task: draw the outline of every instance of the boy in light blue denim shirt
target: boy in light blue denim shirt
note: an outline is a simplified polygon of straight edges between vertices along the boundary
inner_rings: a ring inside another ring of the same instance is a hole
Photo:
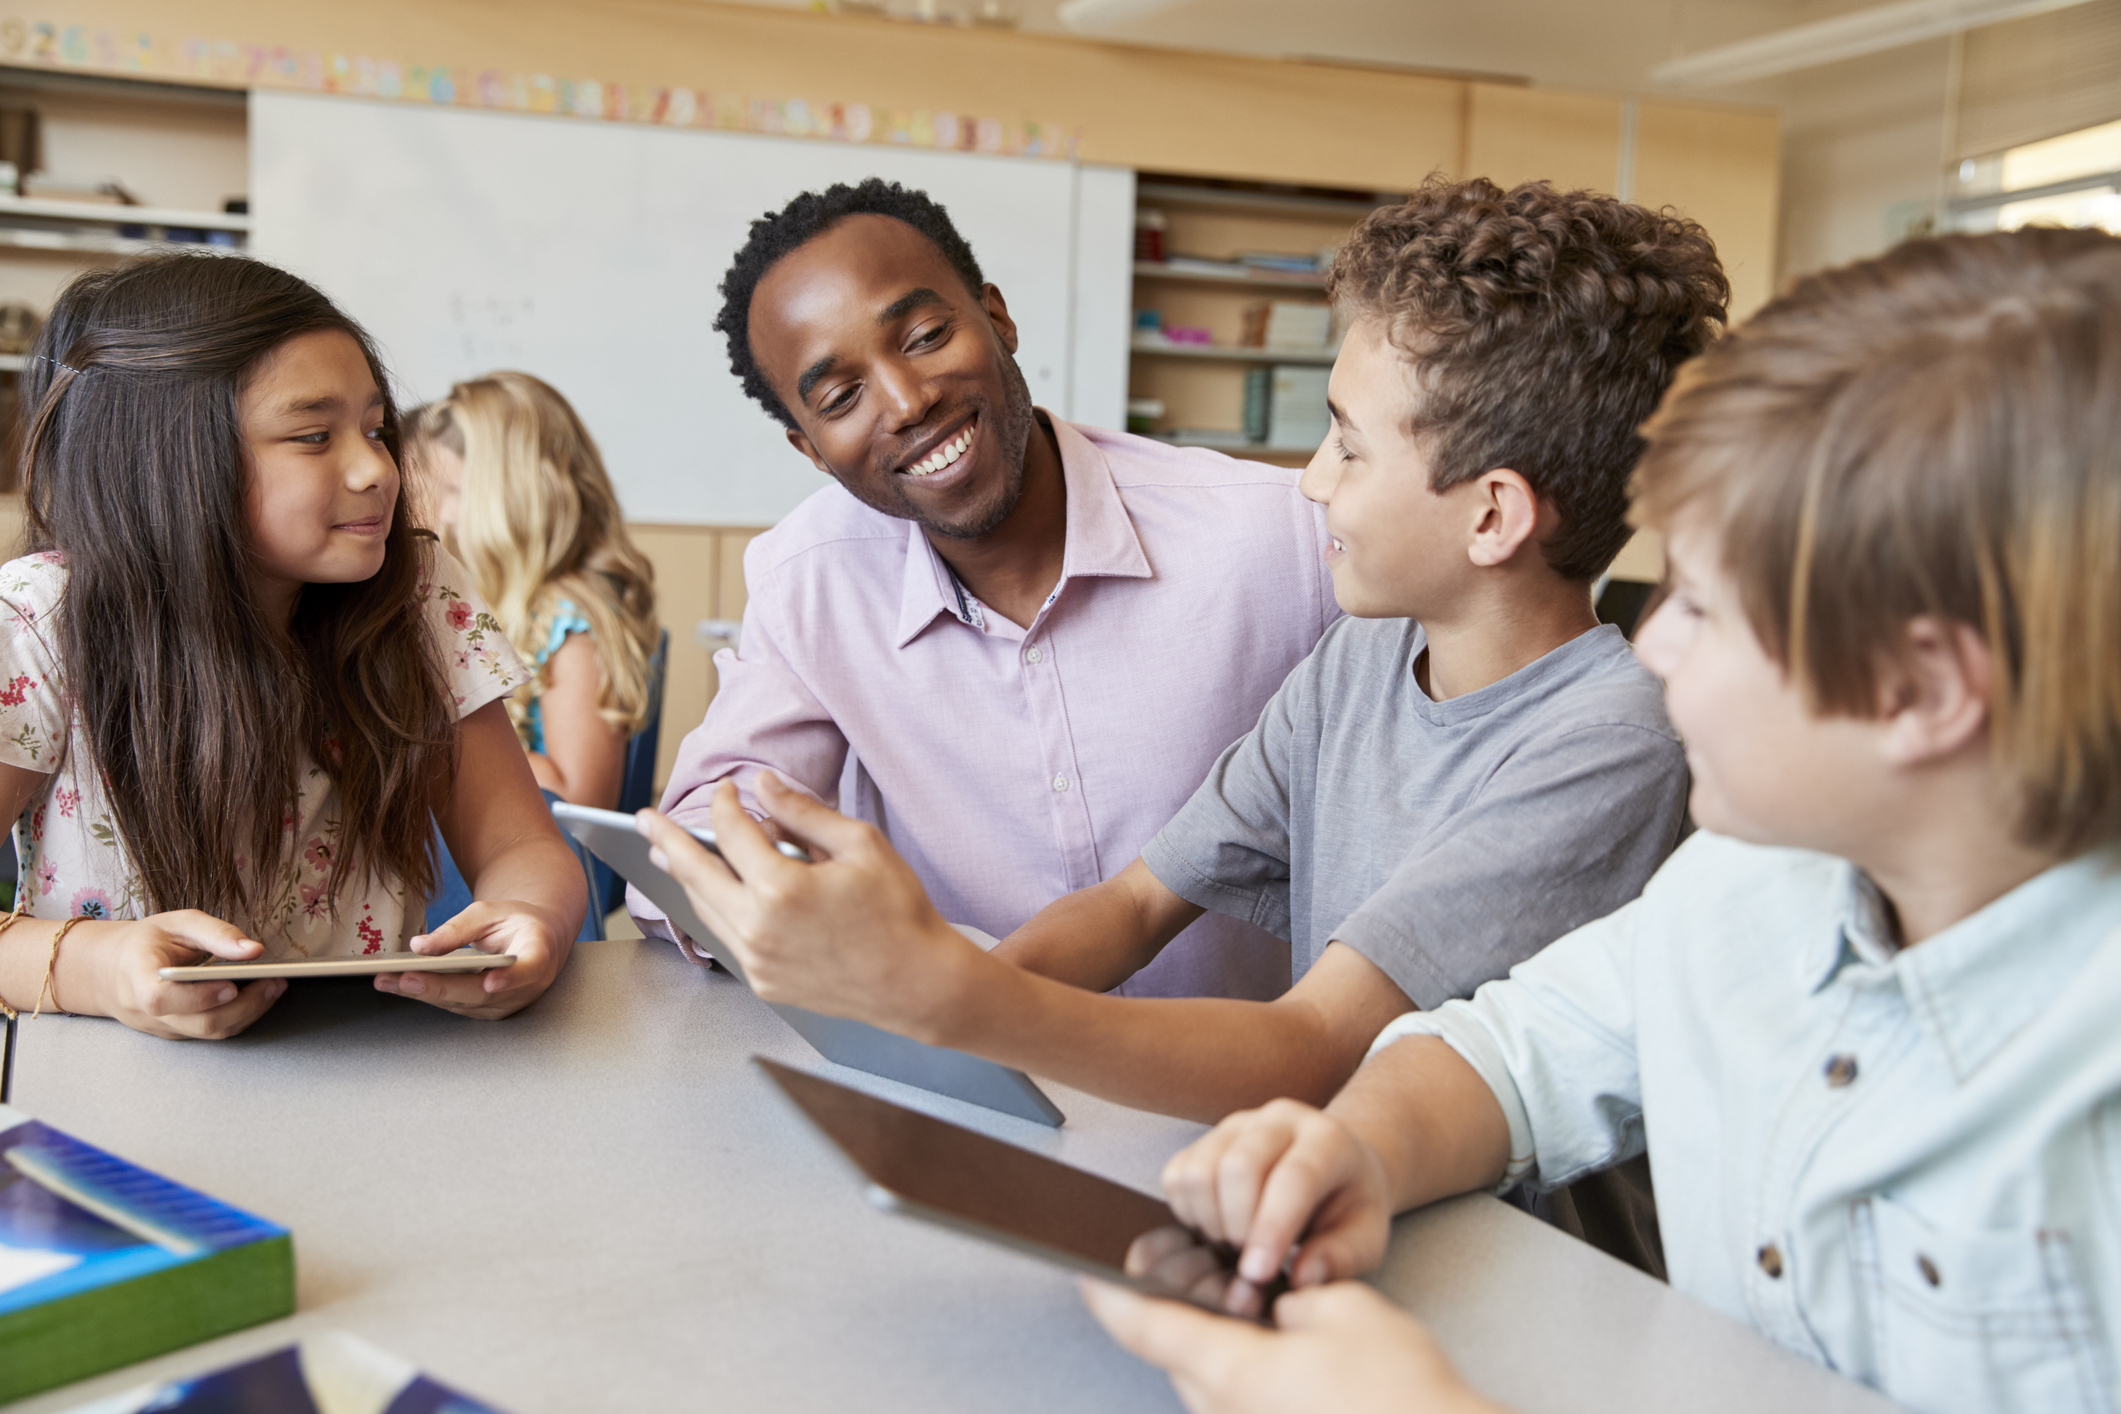
[[[2113,1411],[2121,1400],[2121,563],[2121,242],[2094,231],[2030,230],[1910,243],[1877,260],[1808,279],[1682,373],[1650,429],[1635,513],[1668,533],[1672,594],[1638,640],[1687,744],[1698,833],[1630,905],[1565,937],[1471,998],[1387,1026],[1365,1066],[1323,1113],[1287,1100],[1231,1119],[1173,1160],[1164,1177],[1175,1210],[1209,1238],[1243,1245],[1231,1310],[1256,1308],[1259,1284],[1285,1269],[1298,1290],[1275,1308],[1292,1337],[1097,1285],[1091,1306],[1122,1342],[1171,1369],[1196,1410],[1268,1409],[1260,1390],[1302,1387],[1311,1406],[1345,1411],[1492,1408],[1458,1378],[1420,1327],[1346,1279],[1382,1259],[1390,1214],[1457,1192],[1524,1181],[1550,1188],[1646,1150],[1652,1163],[1672,1285],[1919,1411]]]

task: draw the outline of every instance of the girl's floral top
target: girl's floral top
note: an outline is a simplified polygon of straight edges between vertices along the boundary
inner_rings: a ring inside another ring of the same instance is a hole
[[[39,917],[140,918],[152,911],[116,831],[100,778],[90,761],[57,667],[49,620],[60,601],[67,571],[62,555],[44,552],[0,565],[0,760],[47,776],[46,786],[30,799],[14,828],[20,881],[29,912]],[[338,793],[322,770],[306,759],[297,766],[301,792],[281,821],[291,843],[265,896],[266,907],[246,928],[270,957],[346,955],[400,949],[422,926],[426,900],[410,898],[395,878],[344,884],[334,907],[325,887],[340,828]],[[511,692],[531,676],[459,564],[440,547],[425,541],[426,570],[417,592],[426,623],[440,645],[447,682],[459,718]]]

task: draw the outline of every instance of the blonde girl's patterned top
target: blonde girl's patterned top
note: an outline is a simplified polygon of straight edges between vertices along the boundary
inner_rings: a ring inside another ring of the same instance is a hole
[[[0,565],[0,760],[47,777],[14,825],[21,888],[35,917],[140,918],[152,911],[122,843],[59,672],[49,621],[60,601],[67,573],[63,556],[44,552]],[[341,825],[338,792],[320,768],[306,759],[298,764],[299,797],[282,822],[293,842],[264,896],[267,905],[247,929],[269,957],[349,955],[399,949],[422,925],[426,900],[412,898],[396,878],[346,882],[334,908],[325,886]],[[426,568],[417,591],[425,623],[440,644],[447,681],[459,719],[520,686],[530,675],[459,563],[433,542],[423,542]]]

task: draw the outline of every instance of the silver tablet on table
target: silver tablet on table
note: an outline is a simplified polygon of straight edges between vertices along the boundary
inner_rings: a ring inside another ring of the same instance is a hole
[[[861,1173],[871,1202],[886,1211],[913,1217],[1148,1294],[1182,1300],[1222,1315],[1232,1315],[1232,1297],[1250,1320],[1266,1323],[1285,1279],[1257,1288],[1236,1280],[1236,1248],[1210,1243],[1185,1229],[1164,1202],[1107,1179],[756,1055],[752,1060]],[[1130,1251],[1140,1245],[1150,1264],[1137,1276],[1126,1271]]]
[[[769,1003],[772,1009],[820,1053],[836,1063],[1049,1126],[1060,1126],[1065,1116],[1033,1081],[1021,1072],[966,1053],[935,1047],[858,1021],[827,1016],[794,1006]],[[650,861],[651,842],[638,832],[633,816],[557,802],[551,808],[560,825],[658,906],[692,941],[748,987],[748,977],[733,950],[720,943],[700,919],[682,885]],[[692,830],[694,838],[719,853],[712,831]],[[799,848],[783,843],[780,852],[794,859],[808,859]]]

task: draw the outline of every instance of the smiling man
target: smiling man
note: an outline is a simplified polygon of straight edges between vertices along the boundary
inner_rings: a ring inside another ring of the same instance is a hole
[[[1327,286],[1349,328],[1330,379],[1331,434],[1305,471],[1301,489],[1327,509],[1330,570],[1342,617],[1135,860],[1103,882],[1054,903],[988,953],[971,947],[930,907],[917,878],[868,827],[765,781],[759,795],[776,825],[822,857],[810,865],[782,859],[726,792],[712,811],[729,866],[652,818],[648,827],[709,926],[738,953],[760,995],[978,1054],[1131,1106],[1210,1121],[1285,1096],[1323,1103],[1354,1071],[1379,1031],[1400,1014],[1469,995],[1566,932],[1631,900],[1675,844],[1685,819],[1688,773],[1656,681],[1593,610],[1591,587],[1627,539],[1627,479],[1642,445],[1637,432],[1682,363],[1705,346],[1723,317],[1729,286],[1699,225],[1592,193],[1438,180],[1359,225],[1340,250]],[[1099,995],[1154,960],[1167,940],[1206,915],[1260,922],[1291,940],[1294,985],[1271,1001]],[[1654,1268],[1640,1186],[1627,1176],[1574,1195],[1557,1217]]]
[[[941,207],[923,194],[876,180],[805,194],[756,222],[724,281],[720,329],[745,390],[786,427],[790,444],[833,480],[746,551],[748,601],[739,648],[716,655],[721,687],[703,722],[683,743],[663,805],[679,821],[703,825],[715,785],[733,779],[755,810],[750,784],[761,767],[882,830],[947,917],[997,936],[1014,930],[1051,901],[1117,874],[1177,810],[1336,616],[1320,520],[1287,470],[1068,423],[1032,406],[1007,305]],[[1126,987],[1135,994],[1273,997],[1289,984],[1287,943],[1246,920],[1210,915],[1189,927]],[[668,924],[635,892],[629,905],[648,931],[668,935]]]

